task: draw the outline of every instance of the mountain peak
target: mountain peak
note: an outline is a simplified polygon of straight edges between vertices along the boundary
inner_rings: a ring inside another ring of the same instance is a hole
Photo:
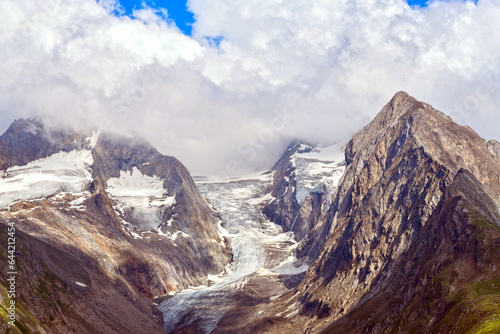
[[[399,91],[392,97],[389,103],[394,105],[402,102],[408,99],[412,99],[414,100],[416,99],[407,93],[408,92],[403,91]]]
[[[71,132],[52,129],[47,126],[42,120],[30,118],[31,119],[20,119],[16,120],[12,123],[4,134],[0,136],[0,167],[3,171],[10,167],[24,165],[34,160],[44,158],[64,149],[67,150],[74,145],[69,139],[75,135]]]
[[[462,281],[471,282],[482,277],[498,277],[485,263],[493,263],[488,253],[493,240],[498,240],[500,184],[499,143],[494,141],[487,142],[470,128],[456,124],[450,117],[404,92],[398,92],[382,109],[373,120],[353,137],[346,147],[345,155],[347,167],[339,183],[329,210],[325,213],[301,207],[297,212],[318,212],[310,226],[314,226],[298,246],[299,252],[314,260],[297,289],[282,299],[283,309],[290,308],[293,302],[300,304],[298,314],[294,320],[312,333],[335,332],[357,332],[380,327],[372,332],[378,333],[388,329],[401,332],[401,328],[415,328],[415,321],[430,298],[445,300],[451,295],[445,288],[437,298],[435,282],[442,277],[452,277],[453,265],[462,274],[463,263],[477,273],[462,280],[450,281],[456,291],[463,288]],[[428,318],[439,319],[444,329],[447,325],[442,310],[424,310]],[[419,332],[430,332],[434,322],[420,324]],[[270,327],[286,328],[287,320]],[[376,319],[398,319],[382,323]],[[452,311],[454,304],[447,304],[448,309]],[[372,316],[377,309],[383,310]]]
[[[0,232],[7,233],[6,223],[15,224],[16,238],[22,238],[19,260],[19,290],[27,291],[16,301],[16,305],[42,305],[34,313],[33,319],[43,319],[48,312],[55,317],[64,318],[64,322],[50,321],[48,332],[71,332],[71,328],[82,328],[89,324],[104,324],[100,328],[89,327],[88,332],[111,333],[130,331],[140,332],[134,320],[138,320],[149,334],[163,331],[151,311],[154,298],[211,282],[208,278],[224,271],[231,258],[219,219],[197,188],[188,171],[176,158],[159,153],[149,142],[139,136],[96,131],[57,127],[42,119],[21,119],[15,121],[0,138],[0,189]],[[73,305],[76,300],[86,306],[84,326],[78,312],[68,314],[66,306]],[[36,246],[29,240],[50,245],[50,250]],[[36,264],[25,262],[33,258],[28,254],[37,254]],[[65,258],[70,259],[63,263],[52,262]],[[43,292],[37,288],[41,283],[46,287]],[[121,320],[123,314],[130,315]],[[46,272],[50,268],[54,274]]]
[[[497,181],[500,174],[500,168],[493,144],[489,144],[469,127],[456,124],[449,116],[435,109],[428,104],[417,100],[404,92],[399,92],[387,103],[373,120],[353,137],[346,147],[346,161],[348,165],[355,163],[357,173],[367,163],[370,156],[376,156],[389,161],[408,145],[421,148],[431,157],[456,174],[461,167],[471,171],[478,180],[483,183],[494,198],[500,198],[500,188],[492,180]]]

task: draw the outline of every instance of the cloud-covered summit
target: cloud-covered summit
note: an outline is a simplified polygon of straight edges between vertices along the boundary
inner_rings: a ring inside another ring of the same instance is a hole
[[[318,1],[238,0],[188,1],[189,8],[195,15],[192,37],[185,36],[174,24],[152,9],[141,9],[134,13],[135,18],[113,15],[118,7],[114,0],[50,0],[46,2],[5,0],[0,3],[0,47],[1,51],[0,110],[4,129],[14,117],[48,114],[54,119],[77,126],[100,126],[134,130],[146,137],[164,153],[176,156],[196,173],[241,173],[268,167],[291,138],[297,137],[324,144],[346,140],[363,125],[398,91],[403,90],[447,113],[460,123],[469,124],[486,138],[499,137],[500,77],[500,33],[497,28],[500,5],[493,0],[467,1],[435,1],[421,9],[412,8],[404,1],[354,1],[328,0]]]

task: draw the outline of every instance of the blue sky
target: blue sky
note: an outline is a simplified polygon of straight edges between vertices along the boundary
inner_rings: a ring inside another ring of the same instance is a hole
[[[125,11],[125,15],[133,16],[132,15],[133,10],[142,8],[142,4],[145,3],[150,7],[155,8],[163,8],[167,10],[169,18],[173,20],[179,29],[186,35],[191,35],[192,29],[192,24],[195,20],[193,14],[187,10],[187,5],[185,0],[120,0],[120,2]],[[416,7],[426,7],[429,0],[408,0],[408,5]],[[472,1],[477,2],[477,0]]]
[[[407,1],[409,5],[413,6],[417,5],[421,7],[425,7],[428,1],[429,0],[410,0],[408,1]]]
[[[149,7],[156,8],[163,8],[167,10],[170,19],[174,21],[179,29],[186,35],[190,35],[192,30],[191,24],[194,22],[194,15],[187,10],[186,0],[182,0],[137,0],[120,0],[121,5],[126,10],[125,14],[131,16],[134,9],[138,9],[142,8],[142,3],[146,3]]]
[[[187,10],[187,1],[183,0],[142,0],[120,0],[120,2],[125,11],[125,15],[132,16],[133,10],[142,8],[142,4],[145,3],[150,7],[155,8],[163,8],[167,10],[169,18],[173,20],[179,29],[186,35],[191,35],[192,29],[192,24],[194,21],[194,17],[192,13]],[[412,6],[416,6],[425,7],[428,0],[408,0],[407,2]]]

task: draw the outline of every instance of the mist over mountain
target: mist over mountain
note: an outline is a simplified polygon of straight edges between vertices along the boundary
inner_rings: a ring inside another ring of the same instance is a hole
[[[297,138],[325,145],[349,140],[358,129],[371,120],[396,91],[405,90],[443,110],[461,124],[469,124],[485,138],[499,138],[499,73],[500,38],[496,23],[500,10],[495,0],[467,1],[431,1],[426,8],[411,7],[404,1],[325,1],[312,5],[302,1],[275,2],[258,0],[246,1],[228,0],[188,1],[188,9],[195,15],[191,36],[184,35],[164,13],[150,7],[137,8],[133,17],[116,15],[119,1],[69,0],[62,4],[55,0],[46,2],[5,0],[0,7],[6,18],[0,24],[0,47],[3,51],[0,110],[2,131],[16,118],[46,115],[67,125],[125,129],[142,135],[163,153],[177,156],[194,174],[241,174],[267,168],[273,164],[292,139]]]

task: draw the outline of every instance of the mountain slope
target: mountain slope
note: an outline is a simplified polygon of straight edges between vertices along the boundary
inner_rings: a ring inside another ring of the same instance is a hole
[[[87,135],[49,128],[38,120],[21,120],[15,122],[0,139],[3,171],[0,181],[0,217],[2,225],[15,224],[19,237],[18,266],[24,268],[17,278],[19,291],[18,304],[26,310],[26,319],[36,319],[42,328],[38,332],[119,333],[150,328],[150,332],[163,332],[161,314],[154,310],[153,298],[207,282],[208,275],[221,273],[232,257],[219,233],[219,221],[197,189],[185,167],[173,157],[163,156],[143,140],[96,132]],[[61,271],[53,258],[68,258],[64,265],[68,272]],[[24,260],[30,253],[37,254],[33,260]]]
[[[474,320],[463,319],[467,326],[482,326],[493,316],[495,307],[476,300],[484,287],[495,290],[495,283],[487,280],[498,278],[496,260],[492,256],[497,250],[498,227],[500,222],[498,211],[500,163],[485,141],[469,128],[456,125],[449,117],[401,91],[386,105],[373,121],[354,136],[347,146],[345,155],[347,167],[327,217],[320,223],[326,240],[314,241],[323,245],[321,250],[298,288],[273,303],[274,311],[284,310],[283,316],[296,312],[291,322],[271,314],[258,328],[262,330],[269,328],[274,332],[283,332],[293,324],[294,329],[301,328],[307,332],[356,333],[407,332],[440,332],[451,329],[453,316],[463,305],[476,311]],[[459,332],[467,331],[464,326]]]

